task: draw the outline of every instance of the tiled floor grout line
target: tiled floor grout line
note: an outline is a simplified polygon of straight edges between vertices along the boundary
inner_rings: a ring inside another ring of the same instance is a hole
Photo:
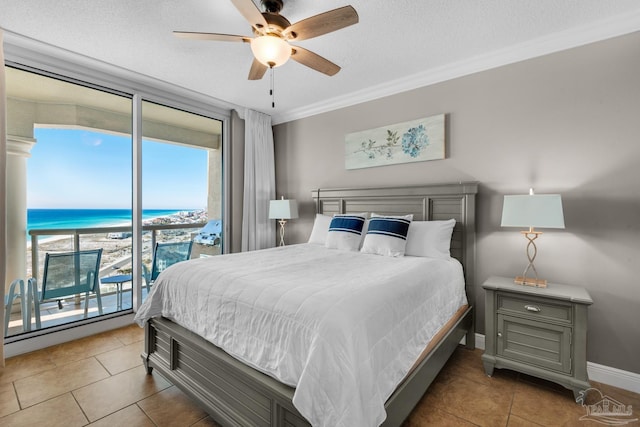
[[[91,423],[91,422],[87,414],[78,401],[74,393],[72,392],[76,390],[73,390],[69,392],[74,400],[76,404],[86,419],[87,423],[87,425]]]
[[[191,427],[201,422],[207,418],[208,416],[209,415],[205,415],[205,416],[199,419],[190,425],[190,427]]]
[[[110,370],[95,356],[91,356],[94,358],[95,358],[98,364],[103,367],[104,370],[108,373],[110,377],[112,377],[117,374],[112,374]]]
[[[23,409],[21,404],[20,403],[19,397],[17,391],[15,384],[15,381],[12,381],[11,383],[17,403],[18,403],[19,411]],[[0,417],[1,420],[3,418],[1,417]]]
[[[511,393],[511,400],[509,405],[509,409],[507,414],[507,418],[506,422],[505,427],[508,427],[512,415],[513,404],[515,397],[516,391],[514,386],[514,390]],[[517,376],[516,379],[519,379],[519,376]]]
[[[140,400],[135,403],[144,415],[150,420],[153,425],[157,427],[158,425],[155,421],[144,409],[139,403],[143,400],[152,396],[158,393],[159,393],[159,391],[145,398]]]

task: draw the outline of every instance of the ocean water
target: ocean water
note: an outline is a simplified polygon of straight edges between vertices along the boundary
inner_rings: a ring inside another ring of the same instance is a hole
[[[110,226],[122,226],[131,224],[131,210],[127,209],[28,209],[27,214],[27,232],[32,229],[50,229],[73,228],[101,227]],[[144,210],[142,216],[143,220],[174,214],[191,209],[155,209],[151,210]]]

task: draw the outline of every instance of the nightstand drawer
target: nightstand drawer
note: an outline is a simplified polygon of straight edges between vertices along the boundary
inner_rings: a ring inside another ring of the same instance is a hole
[[[565,373],[571,373],[570,349],[571,337],[571,328],[558,325],[546,324],[526,319],[502,315],[498,315],[497,354],[503,357],[533,365]]]
[[[533,297],[525,296],[524,297],[511,295],[511,294],[500,293],[498,296],[497,306],[498,312],[513,315],[523,314],[530,318],[542,320],[558,321],[568,324],[572,323],[572,304],[550,303],[548,299],[545,300]]]

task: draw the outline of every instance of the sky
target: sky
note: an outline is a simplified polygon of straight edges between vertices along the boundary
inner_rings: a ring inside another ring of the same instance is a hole
[[[37,141],[31,152],[31,157],[27,159],[27,208],[87,208],[110,209],[131,208],[132,188],[132,138],[80,129],[35,128],[34,135]],[[206,209],[207,199],[207,150],[143,140],[142,156],[143,192],[143,209]]]

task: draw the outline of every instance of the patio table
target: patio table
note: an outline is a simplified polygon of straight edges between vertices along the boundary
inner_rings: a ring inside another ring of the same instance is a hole
[[[116,284],[117,290],[117,309],[120,310],[122,309],[122,290],[123,284],[127,282],[132,281],[132,275],[128,274],[129,275],[117,275],[104,277],[99,280],[103,284]]]

